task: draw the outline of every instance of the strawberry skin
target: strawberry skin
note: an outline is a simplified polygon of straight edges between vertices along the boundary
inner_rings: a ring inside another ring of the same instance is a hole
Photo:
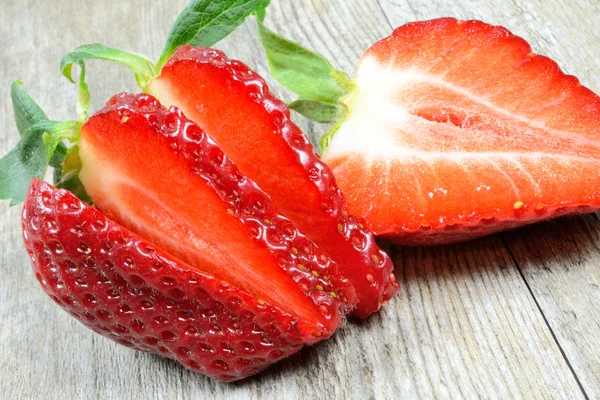
[[[408,24],[395,30],[391,36],[373,45],[362,58],[356,78],[356,90],[345,100],[350,112],[323,154],[347,200],[349,211],[361,217],[375,234],[400,244],[441,244],[465,240],[559,215],[593,211],[600,207],[600,97],[578,83],[575,77],[565,75],[553,60],[534,54],[526,42],[503,28],[476,21],[459,21],[452,17]]]
[[[277,210],[291,220],[293,224],[339,265],[340,271],[354,285],[359,301],[353,314],[364,317],[377,310],[400,289],[393,274],[393,265],[387,255],[377,245],[373,237],[356,218],[347,213],[344,199],[329,168],[315,154],[311,144],[303,133],[291,120],[287,107],[272,95],[263,79],[241,62],[229,59],[219,50],[183,46],[174,54],[156,79],[152,81],[147,89],[164,104],[176,105],[212,137],[222,150],[233,160],[243,173],[256,182],[272,199]]]
[[[68,191],[55,188],[42,181],[34,180],[24,205],[22,217],[24,243],[32,261],[35,275],[48,295],[71,315],[93,330],[119,343],[139,350],[152,352],[177,360],[188,368],[220,380],[229,381],[243,378],[264,369],[270,364],[299,350],[303,344],[315,339],[306,340],[293,316],[246,294],[228,283],[197,271],[108,219],[101,213],[83,203]]]

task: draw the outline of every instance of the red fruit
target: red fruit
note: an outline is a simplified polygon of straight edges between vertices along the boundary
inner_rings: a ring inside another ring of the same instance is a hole
[[[78,200],[68,191],[59,191],[40,181],[35,180],[25,206],[23,220],[25,242],[44,288],[76,317],[96,330],[119,342],[172,357],[193,369],[222,380],[240,379],[297,350],[302,344],[315,342],[331,335],[356,301],[353,288],[337,271],[337,266],[325,256],[285,218],[277,214],[268,196],[251,181],[243,176],[207,135],[177,109],[166,110],[151,96],[122,94],[115,97],[83,126],[80,139],[81,179],[98,209],[148,240],[141,239]]]
[[[566,213],[588,212],[600,206],[600,98],[579,83],[575,77],[565,75],[554,61],[533,53],[528,44],[505,29],[478,21],[461,21],[446,18],[412,23],[399,27],[391,36],[373,45],[362,58],[356,80],[357,88],[347,100],[349,114],[322,156],[332,169],[353,213],[365,219],[369,228],[376,234],[401,244],[435,244],[459,241]]]
[[[69,313],[91,329],[121,344],[140,350],[153,352],[177,360],[189,368],[220,380],[235,380],[254,374],[276,361],[299,350],[306,341],[303,324],[297,317],[258,299],[225,282],[180,261],[108,219],[103,214],[79,200],[67,190],[57,189],[45,182],[34,179],[24,206],[22,220],[25,245],[33,264],[35,275],[48,295]]]
[[[355,301],[353,287],[337,272],[337,266],[296,230],[290,221],[276,213],[269,197],[239,172],[237,168],[198,126],[184,117],[180,110],[173,108],[167,111],[152,96],[120,94],[114,97],[82,127],[79,153],[82,163],[80,178],[96,207],[109,217],[185,262],[235,286],[282,309],[291,309],[302,319],[320,326],[330,333],[340,324],[342,315],[349,311]]]
[[[270,195],[277,210],[287,217],[311,240],[338,264],[341,272],[353,284],[359,299],[355,314],[364,317],[376,310],[398,290],[398,285],[392,273],[393,266],[389,258],[376,244],[373,238],[354,217],[347,214],[344,199],[329,168],[316,156],[308,139],[290,119],[289,111],[282,102],[273,97],[263,79],[239,61],[229,59],[218,50],[184,46],[177,51],[163,69],[159,77],[151,82],[148,89],[164,104],[174,104],[208,133],[245,174]]]
[[[80,178],[96,207],[105,214],[183,261],[278,307],[292,310],[301,318],[332,333],[355,302],[353,287],[338,273],[336,264],[325,256],[284,217],[276,213],[269,197],[239,171],[207,135],[178,109],[165,110],[152,96],[122,94],[113,97],[102,110],[95,114],[82,128],[79,153],[82,163]]]

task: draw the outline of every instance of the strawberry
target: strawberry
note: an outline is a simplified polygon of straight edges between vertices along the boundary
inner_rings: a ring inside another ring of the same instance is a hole
[[[95,44],[81,47],[61,60],[62,73],[71,80],[72,64],[79,65],[78,121],[51,121],[16,81],[10,90],[21,142],[0,160],[0,197],[16,204],[24,200],[23,237],[37,277],[46,292],[61,306],[88,327],[126,346],[171,357],[193,370],[223,381],[245,378],[303,347],[333,335],[349,311],[364,317],[377,309],[398,290],[389,259],[359,222],[347,214],[343,198],[328,167],[319,160],[304,134],[290,121],[288,109],[271,95],[263,80],[244,65],[208,48],[235,28],[251,13],[263,18],[269,0],[225,0],[218,3],[192,0],[176,21],[157,65],[140,56]],[[169,104],[183,104],[191,118],[175,105],[167,109],[151,95],[121,94],[113,97],[102,110],[88,118],[90,98],[85,78],[85,61],[94,58],[121,62],[133,70],[141,87],[147,92],[152,84]],[[182,79],[206,79],[207,92],[202,85],[191,85],[187,92],[179,85]],[[53,167],[55,187],[42,181],[49,167]],[[199,120],[217,142],[191,119]],[[210,115],[193,111],[205,106]]]
[[[503,28],[476,21],[459,21],[450,17],[428,21],[410,23],[396,29],[392,35],[374,44],[363,56],[351,87],[338,96],[330,96],[330,102],[340,101],[348,111],[324,141],[323,159],[331,168],[348,202],[349,211],[361,217],[374,233],[394,242],[404,244],[438,244],[460,241],[560,215],[593,211],[600,208],[600,136],[600,98],[572,77],[565,75],[553,60],[534,54],[526,42]],[[291,71],[305,67],[297,62],[284,71],[277,71],[281,66],[281,40],[261,25],[262,36],[275,76],[285,83]]]
[[[154,352],[177,360],[189,368],[220,380],[236,380],[262,370],[270,364],[300,349],[304,343],[316,340],[302,332],[306,327],[318,333],[314,326],[305,326],[292,315],[252,296],[226,282],[188,265],[120,226],[64,189],[58,189],[36,178],[32,183],[23,210],[23,237],[34,268],[35,275],[48,295],[71,315],[93,330],[119,343],[139,350]]]
[[[157,98],[163,105],[175,105],[211,136],[228,157],[238,165],[240,171],[258,184],[272,199],[278,211],[291,220],[294,225],[339,265],[340,271],[354,285],[359,301],[353,314],[363,318],[377,310],[400,289],[393,273],[393,264],[385,252],[378,247],[373,236],[358,219],[347,212],[345,200],[329,167],[319,159],[305,134],[291,121],[289,111],[285,105],[271,94],[265,81],[240,61],[228,59],[224,53],[214,48],[184,45],[162,55],[157,65],[140,56],[98,45],[81,46],[63,58],[61,65],[65,76],[71,79],[72,64],[80,64],[89,59],[106,59],[124,64],[134,71],[140,87]]]
[[[377,310],[399,289],[392,271],[393,266],[388,256],[377,246],[372,235],[352,216],[347,213],[344,199],[329,168],[315,154],[312,146],[305,135],[290,119],[289,111],[282,102],[273,97],[263,79],[241,62],[228,59],[223,52],[213,49],[182,46],[168,61],[157,78],[150,82],[148,90],[166,105],[174,104],[208,133],[243,172],[270,195],[278,211],[287,217],[341,267],[341,271],[353,285],[360,300],[354,314],[364,317]]]
[[[302,344],[315,342],[332,334],[355,301],[353,288],[337,272],[336,265],[325,256],[286,219],[276,213],[269,197],[241,173],[205,133],[174,107],[167,111],[152,96],[120,94],[114,97],[83,126],[79,143],[82,166],[80,178],[98,210],[87,207],[67,191],[59,191],[40,181],[33,184],[23,215],[24,236],[26,244],[45,290],[73,315],[92,328],[121,343],[173,357],[189,367],[221,380],[240,379],[297,350]],[[248,359],[240,348],[263,349]],[[211,348],[218,353],[202,354],[193,349]],[[154,303],[154,312],[144,313],[145,303]],[[194,340],[188,337],[190,328],[199,334]],[[145,238],[136,237],[128,228]],[[268,332],[256,337],[256,331]],[[147,326],[138,332],[137,325]]]
[[[207,269],[216,276],[282,308],[293,306],[300,317],[325,326],[330,332],[340,324],[340,316],[347,313],[354,302],[354,290],[338,273],[336,265],[298,231],[290,221],[276,212],[271,200],[254,182],[245,177],[213,141],[195,124],[174,107],[167,111],[153,96],[121,94],[115,96],[83,126],[80,140],[81,180],[97,209],[187,263]],[[307,293],[314,303],[305,297]]]

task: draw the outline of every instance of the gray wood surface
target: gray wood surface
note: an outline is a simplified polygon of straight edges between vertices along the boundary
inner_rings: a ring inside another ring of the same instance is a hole
[[[430,248],[402,248],[392,249],[403,291],[378,314],[364,321],[350,321],[330,340],[307,349],[254,378],[234,384],[221,384],[190,372],[171,361],[126,349],[87,330],[52,303],[36,283],[20,239],[19,208],[0,204],[0,399],[274,399],[519,398],[600,399],[600,219],[595,215],[552,221],[459,245]],[[536,51],[556,59],[566,71],[579,77],[585,85],[600,93],[600,2],[596,0],[273,0],[266,24],[335,61],[336,66],[352,74],[361,54],[373,42],[391,33],[392,28],[412,20],[444,16],[481,19],[503,25],[530,41]],[[0,0],[0,151],[2,155],[18,141],[9,98],[9,84],[18,77],[53,119],[74,118],[75,88],[60,76],[58,62],[63,54],[82,43],[99,42],[157,58],[171,23],[187,1],[115,0]],[[266,62],[256,42],[255,23],[250,21],[218,46],[267,77],[274,91],[289,101],[292,97],[266,76]],[[118,91],[137,91],[133,77],[124,67],[94,61],[89,68],[94,109]],[[310,135],[317,135],[325,129],[297,119]]]

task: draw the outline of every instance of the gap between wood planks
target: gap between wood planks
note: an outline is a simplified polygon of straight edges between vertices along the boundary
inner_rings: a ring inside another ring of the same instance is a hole
[[[561,354],[573,376],[577,384],[586,400],[590,400],[579,378],[571,364],[556,335],[537,299],[524,274],[512,251],[505,238],[505,234],[501,234],[500,238],[512,261],[519,274],[525,283],[526,287],[542,317],[544,322],[548,329]],[[593,215],[598,218],[596,214]]]

